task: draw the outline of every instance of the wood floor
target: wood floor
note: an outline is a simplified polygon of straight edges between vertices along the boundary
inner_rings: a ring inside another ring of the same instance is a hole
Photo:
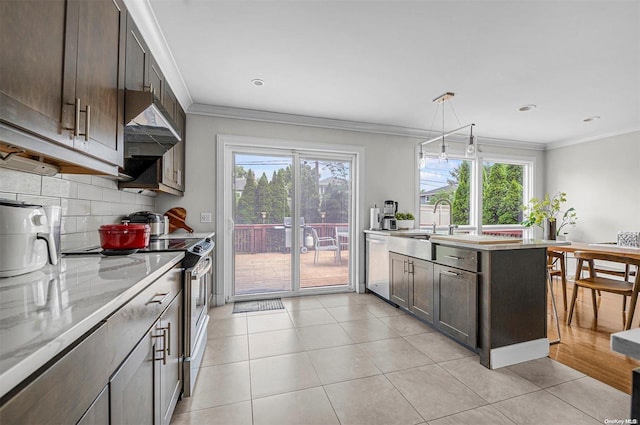
[[[622,313],[622,296],[602,292],[598,300],[598,320],[594,319],[591,297],[590,292],[580,289],[571,326],[566,325],[568,310],[564,310],[560,280],[554,280],[554,289],[560,321],[561,344],[551,345],[549,357],[626,393],[631,395],[631,373],[633,369],[640,367],[640,361],[613,352],[610,348],[610,334],[624,330],[624,319]],[[548,330],[549,339],[553,340],[557,338],[556,325],[552,317],[551,303],[549,301]],[[640,313],[637,307],[632,327],[637,327],[640,319]],[[567,284],[568,300],[569,304],[573,287],[571,280]]]

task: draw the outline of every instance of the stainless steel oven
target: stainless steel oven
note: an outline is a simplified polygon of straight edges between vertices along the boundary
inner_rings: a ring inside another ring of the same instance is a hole
[[[207,340],[208,311],[209,289],[210,291],[213,271],[213,260],[212,255],[214,244],[213,240],[206,238],[187,250],[183,261],[184,273],[184,293],[185,309],[184,342],[185,357],[183,364],[184,379],[183,396],[187,397],[192,394],[199,368],[201,364]]]

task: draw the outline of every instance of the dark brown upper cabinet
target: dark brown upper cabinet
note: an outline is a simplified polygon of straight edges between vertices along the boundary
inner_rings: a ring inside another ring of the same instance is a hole
[[[125,68],[125,86],[126,90],[137,91],[151,91],[152,87],[149,82],[150,51],[138,29],[130,15],[127,15],[126,55]]]
[[[104,163],[119,166],[123,164],[123,145],[125,21],[126,14],[122,0],[35,0],[31,1],[0,1],[0,118],[3,142],[24,148],[33,154],[41,154],[52,162],[59,160],[64,172],[89,172],[98,170],[117,175],[117,167],[99,165]]]
[[[62,88],[64,77],[65,27],[66,0],[42,1],[0,1],[0,80],[0,121],[69,146],[73,146],[73,141],[67,132],[62,137]]]
[[[124,122],[124,90],[126,13],[123,3],[119,0],[99,0],[85,1],[69,0],[67,11],[65,77],[63,88],[63,116],[66,120],[66,128],[74,128],[74,148],[118,165],[123,165]]]

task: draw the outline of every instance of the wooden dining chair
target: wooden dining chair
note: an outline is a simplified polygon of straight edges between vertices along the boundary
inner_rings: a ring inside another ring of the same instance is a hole
[[[631,297],[631,300],[628,311],[624,329],[626,330],[630,329],[632,322],[640,288],[640,273],[636,273],[634,281],[630,282],[604,277],[598,274],[594,261],[599,260],[606,261],[628,265],[640,266],[640,258],[636,258],[623,254],[612,254],[583,251],[576,251],[574,255],[577,261],[576,276],[574,283],[570,308],[567,320],[567,325],[570,325],[574,311],[578,288],[583,287],[591,290],[594,316],[597,320],[597,314],[596,291],[603,291],[618,294],[623,296],[623,315],[626,309],[626,297]],[[585,262],[588,264],[589,272],[589,277],[585,278],[582,277],[583,266]]]
[[[555,276],[560,277],[562,286],[563,296],[563,300],[564,310],[567,311],[567,280],[566,275],[565,254],[561,252],[551,251],[553,250],[547,250],[547,266],[550,280]]]

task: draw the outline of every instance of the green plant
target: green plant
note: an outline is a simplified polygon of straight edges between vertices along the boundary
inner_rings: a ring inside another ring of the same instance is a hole
[[[562,204],[567,201],[565,192],[560,192],[551,197],[547,192],[543,199],[531,198],[526,206],[525,204],[522,209],[529,213],[527,217],[522,223],[523,225],[529,227],[536,225],[542,227],[543,223],[545,219],[556,222],[556,235],[562,234],[561,230],[568,225],[575,225],[577,219],[578,219],[575,208],[571,207],[563,211],[561,210]]]
[[[415,219],[413,214],[411,213],[401,213],[399,212],[395,214],[395,218],[398,220],[413,220]]]

